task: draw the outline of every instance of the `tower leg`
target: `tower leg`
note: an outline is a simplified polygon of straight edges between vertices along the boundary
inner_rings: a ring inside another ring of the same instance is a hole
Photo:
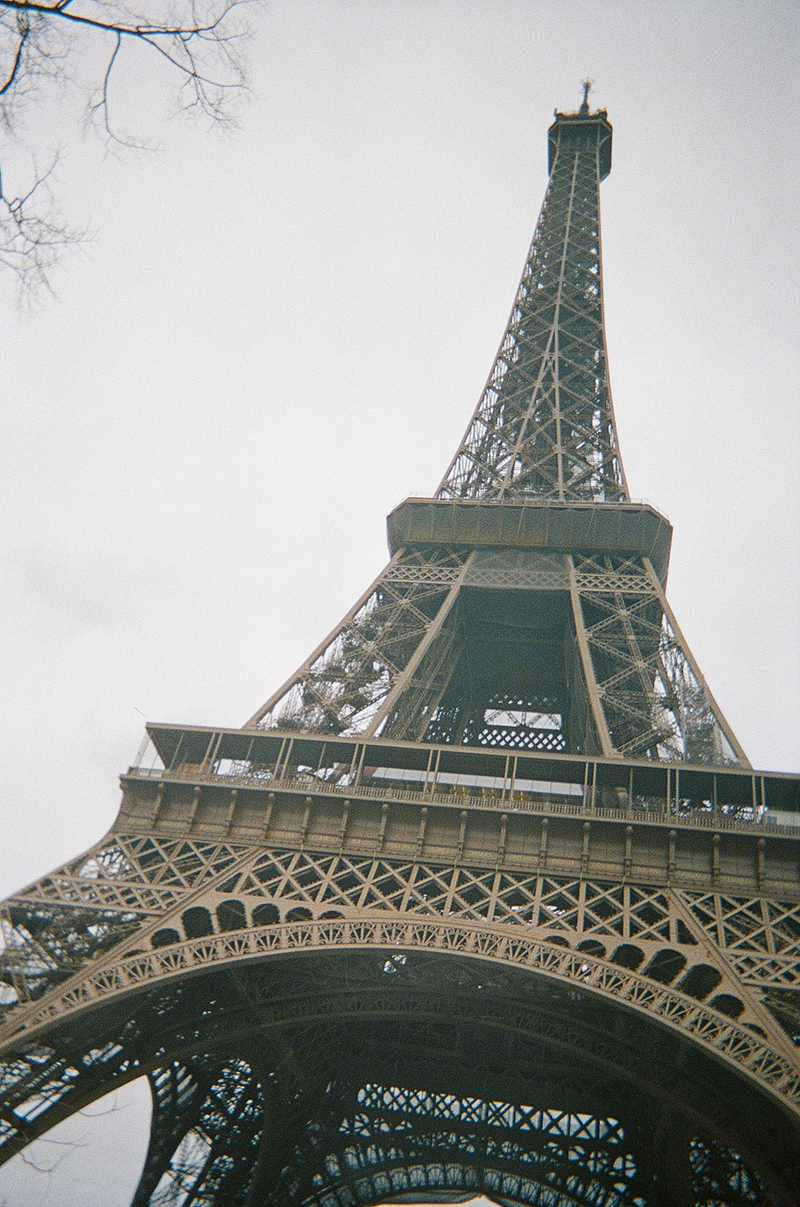
[[[690,1134],[685,1122],[679,1116],[664,1113],[655,1123],[646,1142],[645,1170],[648,1192],[646,1196],[649,1207],[695,1207],[695,1201],[689,1156],[690,1152]]]
[[[140,1183],[133,1200],[133,1207],[143,1207],[156,1201],[184,1201],[187,1196],[220,1207],[234,1207],[241,1202],[241,1193],[251,1182],[263,1134],[263,1093],[260,1080],[247,1063],[237,1058],[209,1059],[200,1058],[194,1070],[175,1064],[164,1076],[151,1079],[154,1092],[154,1115],[150,1147]]]

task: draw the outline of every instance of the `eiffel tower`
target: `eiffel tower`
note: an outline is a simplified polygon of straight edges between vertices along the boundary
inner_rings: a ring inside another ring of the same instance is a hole
[[[241,729],[149,724],[146,749],[122,778],[122,806],[110,833],[91,850],[3,903],[0,963],[0,1161],[119,1084],[147,1076],[153,1105],[150,1145],[133,1207],[181,1204],[252,1207],[372,1207],[384,1203],[461,1202],[481,1194],[502,1205],[660,1207],[800,1204],[800,801],[798,776],[754,772],[709,690],[664,596],[672,527],[654,508],[630,500],[620,455],[608,376],[602,297],[599,186],[611,169],[612,129],[604,110],[590,111],[587,88],[578,112],[557,113],[548,133],[549,185],[500,350],[464,437],[434,497],[406,499],[388,518],[390,561],[337,627]]]

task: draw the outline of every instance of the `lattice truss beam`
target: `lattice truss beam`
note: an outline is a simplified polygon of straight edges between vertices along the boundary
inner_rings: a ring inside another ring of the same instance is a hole
[[[0,969],[6,1000],[34,1001],[121,945],[140,947],[143,936],[172,923],[177,938],[198,938],[197,925],[183,915],[207,895],[213,907],[205,923],[210,934],[243,926],[341,916],[352,910],[459,918],[575,940],[598,938],[609,955],[614,942],[632,940],[639,944],[680,945],[686,957],[673,968],[673,979],[689,965],[696,944],[712,942],[743,982],[777,988],[800,987],[800,903],[779,903],[765,896],[741,897],[621,884],[606,885],[502,869],[485,870],[361,856],[321,854],[197,840],[113,835],[90,852],[4,902],[2,913],[3,948]],[[216,901],[230,903],[219,911]]]
[[[707,687],[670,609],[660,582],[647,558],[548,554],[548,565],[561,564],[561,574],[543,570],[539,577],[559,577],[565,602],[552,632],[542,635],[519,619],[555,592],[527,590],[514,615],[500,609],[500,598],[514,588],[515,570],[494,572],[504,590],[473,586],[476,554],[430,546],[401,550],[338,627],[247,724],[315,732],[379,734],[403,739],[486,745],[518,749],[565,750],[718,765],[748,761]],[[494,678],[475,684],[476,648],[517,648],[509,668],[498,654]],[[467,598],[480,592],[486,601],[480,625],[472,620]],[[553,665],[574,666],[553,689]],[[533,718],[542,714],[559,718],[543,730]],[[524,570],[516,571],[520,584],[531,578]]]
[[[153,1123],[146,1165],[131,1207],[172,1207],[176,1204],[191,1203],[213,1205],[239,1202],[247,1187],[264,1141],[264,1108],[262,1082],[245,1060],[201,1057],[188,1062],[174,1062],[149,1074],[153,1100]]]
[[[622,1125],[615,1119],[394,1086],[367,1084],[348,1094],[339,1091],[327,1106],[328,1127],[302,1145],[271,1202],[326,1207],[354,1204],[373,1204],[402,1193],[468,1192],[503,1196],[501,1201],[545,1205],[550,1203],[647,1206],[637,1191],[637,1164],[630,1152]]]
[[[593,1204],[597,1207],[648,1207],[650,1189],[622,1123],[614,1118],[398,1086],[371,1083],[346,1096],[334,1085],[326,1128],[317,1123],[311,1136],[298,1148],[276,1194],[267,1203],[308,1207],[367,1207],[399,1195],[428,1196],[432,1201],[442,1194],[486,1195],[501,1203],[561,1207]],[[773,1202],[766,1183],[735,1153],[720,1144],[697,1136],[688,1141],[688,1175],[694,1202],[726,1207],[765,1206]]]
[[[549,185],[504,338],[482,397],[459,449],[438,490],[438,497],[498,499],[523,494],[562,500],[617,502],[628,497],[624,473],[618,450],[609,382],[602,305],[599,191],[604,140],[610,137],[610,127],[599,117],[575,127],[561,125]]]
[[[439,548],[431,550],[400,550],[377,579],[337,627],[296,672],[247,723],[266,728],[276,725],[305,731],[339,733],[379,733],[402,691],[416,686],[415,673],[449,613],[470,557],[467,552]]]
[[[279,1042],[258,1076],[247,1060],[202,1058],[157,1069],[150,1076],[154,1100],[153,1130],[145,1171],[132,1207],[167,1207],[177,1192],[198,1203],[264,1203],[264,1207],[370,1207],[396,1195],[487,1194],[510,1204],[536,1204],[540,1207],[646,1207],[650,1201],[650,1172],[623,1124],[613,1117],[392,1085],[352,1082],[339,1076],[312,1088],[294,1061],[288,1044]],[[683,1135],[673,1147],[676,1157],[686,1144],[688,1175],[694,1202],[726,1207],[778,1207],[765,1182],[736,1152],[707,1137]],[[323,1070],[342,1070],[342,1037],[333,1027],[304,1030],[304,1057]],[[270,1118],[282,1107],[284,1127],[269,1135]],[[389,971],[402,971],[405,957],[394,956]],[[286,1129],[286,1113],[299,1103],[304,1104]],[[238,1172],[238,1179],[219,1180],[219,1169]],[[285,1074],[287,1060],[294,1065],[294,1076]]]
[[[134,988],[166,981],[188,969],[258,958],[297,947],[405,944],[505,960],[588,987],[656,1018],[709,1048],[764,1085],[800,1103],[800,1065],[795,1044],[800,1035],[800,905],[762,897],[743,898],[514,872],[431,865],[422,861],[275,851],[240,844],[116,836],[5,904],[0,974],[6,1019],[0,1028],[0,1042],[16,1045],[25,1031],[35,1032],[78,1009]],[[8,1140],[31,1108],[36,1115],[48,1107],[40,1085],[17,1119],[5,1117]],[[54,1078],[54,1103],[65,1092],[58,1077]],[[22,1085],[38,1072],[20,1073]]]
[[[291,1037],[285,1026],[261,1031],[254,1011],[254,1031],[227,1041],[221,1052],[152,1063],[154,1024],[167,1036],[176,1028],[185,1043],[196,1027],[185,1015],[186,993],[152,998],[147,1008],[118,1025],[118,1042],[90,1050],[79,1060],[73,1043],[71,1066],[51,1048],[30,1044],[25,1053],[29,1065],[39,1065],[35,1103],[77,1092],[76,1108],[104,1089],[97,1073],[113,1084],[142,1070],[130,1053],[149,1050],[153,1113],[150,1147],[133,1207],[166,1207],[179,1201],[211,1205],[264,1203],[264,1207],[349,1207],[374,1204],[399,1193],[458,1191],[502,1195],[501,1201],[521,1204],[649,1207],[652,1174],[645,1158],[647,1140],[610,1115],[367,1082],[341,1080],[347,1040],[336,1024],[308,1025]],[[674,1152],[689,1142],[688,1164],[696,1202],[738,1207],[777,1204],[764,1182],[735,1151],[700,1135],[683,1135]],[[385,962],[384,973],[406,974],[406,956],[397,954]],[[258,1001],[257,985],[241,978],[240,1001]],[[218,986],[216,996],[235,1006],[235,996]],[[24,1062],[5,1067],[7,1086]],[[312,1084],[304,1070],[311,1067],[322,1075]],[[233,1042],[245,1055],[224,1054]],[[211,1031],[204,1041],[214,1047],[220,1041]],[[35,1120],[36,1110],[28,1107],[28,1120]],[[293,1053],[302,1048],[302,1063]]]
[[[375,1204],[391,1194],[460,1190],[499,1195],[508,1203],[649,1206],[652,1171],[646,1167],[647,1137],[605,1113],[538,1105],[341,1078],[353,1053],[346,1052],[354,1004],[369,994],[368,982],[352,981],[353,1002],[341,1001],[342,1021],[334,1022],[320,982],[319,1022],[291,1035],[289,1021],[267,990],[269,1029],[263,1032],[262,995],[256,980],[235,974],[211,991],[205,1010],[189,984],[169,994],[153,994],[139,1011],[128,1009],[107,1032],[117,1040],[84,1052],[67,1035],[52,1048],[29,1043],[22,1058],[4,1066],[8,1119],[24,1118],[33,1133],[43,1105],[62,1103],[71,1094],[75,1109],[113,1084],[149,1067],[154,1109],[150,1148],[133,1207],[164,1207],[175,1202],[250,1204],[285,1207]],[[745,1204],[777,1205],[762,1180],[739,1155],[719,1142],[696,1134],[690,1139],[689,1164],[696,1202],[741,1207]],[[201,1040],[196,1021],[237,1007],[253,1012],[253,1026],[213,1027]],[[383,975],[389,982],[408,980],[407,956],[397,953],[384,960]],[[195,1055],[164,1061],[163,1046],[219,1047],[219,1054]],[[402,1042],[436,1046],[436,1033],[412,1028]],[[517,1042],[511,1063],[538,1061],[538,1050]],[[402,992],[395,1006],[404,1018],[416,1007]],[[67,1059],[56,1049],[72,1046]],[[22,1084],[25,1064],[33,1071]]]
[[[585,653],[584,666],[603,753],[714,765],[748,761],[707,686],[676,621],[650,559],[570,556],[571,586],[577,600],[576,627]]]

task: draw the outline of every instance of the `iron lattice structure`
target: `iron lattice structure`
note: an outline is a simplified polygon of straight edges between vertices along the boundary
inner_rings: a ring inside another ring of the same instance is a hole
[[[147,1075],[153,1098],[151,1142],[133,1206],[370,1207],[387,1202],[458,1202],[482,1192],[500,1204],[548,1207],[787,1207],[800,1203],[800,780],[753,771],[708,689],[665,598],[671,527],[653,508],[629,502],[611,404],[604,337],[598,191],[611,166],[611,125],[587,105],[557,117],[549,132],[550,184],[505,336],[477,411],[434,499],[409,499],[389,517],[390,562],[334,631],[241,730],[148,725],[153,753],[124,774],[122,807],[111,831],[94,849],[4,902],[0,916],[0,1161],[118,1084]]]
[[[504,337],[485,389],[462,442],[436,494],[440,498],[502,499],[522,495],[565,501],[622,502],[628,497],[625,476],[618,449],[608,376],[603,313],[599,205],[599,184],[610,172],[612,131],[604,113],[560,115],[549,132],[550,183]]]

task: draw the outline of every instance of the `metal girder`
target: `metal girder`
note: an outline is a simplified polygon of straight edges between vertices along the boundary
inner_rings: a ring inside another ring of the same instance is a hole
[[[637,1190],[637,1164],[626,1141],[625,1129],[616,1119],[454,1095],[406,1086],[365,1084],[331,1096],[327,1148],[321,1170],[306,1153],[307,1176],[301,1180],[291,1168],[282,1180],[283,1186],[267,1200],[271,1203],[301,1203],[321,1207],[342,1203],[371,1204],[405,1191],[435,1201],[444,1193],[471,1191],[471,1197],[485,1194],[530,1204],[596,1204],[608,1207],[642,1202]]]
[[[675,762],[749,765],[703,679],[663,595],[671,528],[652,508],[630,505],[618,447],[608,378],[602,300],[599,183],[610,169],[611,128],[604,112],[576,114],[558,114],[549,134],[550,182],[501,349],[467,433],[433,501],[409,500],[390,516],[391,562],[333,632],[250,720],[247,727],[291,729],[336,735],[379,734],[414,741],[592,753]],[[508,564],[488,576],[478,569],[491,550]]]
[[[35,889],[10,902],[2,966],[7,983],[23,986],[0,1031],[0,1041],[13,1047],[69,1016],[149,985],[166,984],[193,971],[258,960],[293,950],[405,947],[450,952],[519,966],[625,1003],[707,1047],[800,1110],[800,1064],[794,1044],[800,905],[759,896],[744,897],[712,890],[699,892],[629,883],[590,878],[590,822],[574,822],[584,848],[577,879],[547,871],[548,818],[542,818],[538,868],[513,869],[502,851],[494,867],[462,865],[468,815],[463,813],[452,864],[421,858],[430,807],[423,806],[417,857],[402,859],[387,854],[357,856],[304,850],[311,817],[307,803],[302,828],[283,851],[252,845],[113,836],[88,856],[70,878],[96,880],[98,867],[109,868],[129,900],[142,893],[142,905],[131,932],[129,912],[113,946],[82,903],[42,912]],[[95,942],[76,969],[42,961],[68,930]],[[172,883],[177,896],[169,906],[151,903],[148,883]],[[625,866],[631,869],[632,826],[626,827]]]
[[[605,557],[569,557],[575,621],[592,704],[605,753],[718,765],[735,762],[749,767],[747,758],[707,687],[669,607],[661,585],[648,559]]]
[[[461,550],[431,544],[405,549],[395,557],[355,612],[348,615],[316,654],[253,719],[258,726],[337,734],[385,735],[408,740],[550,750],[597,751],[609,756],[642,757],[664,762],[750,765],[709,690],[668,605],[660,580],[646,556],[508,550]],[[539,715],[560,718],[550,733],[525,719]],[[486,721],[497,713],[505,718],[500,729]]]
[[[177,1115],[172,1095],[159,1094],[165,1071],[156,1070],[149,1076],[154,1089],[154,1114],[150,1145],[143,1174],[131,1207],[171,1207],[175,1203],[220,1205],[244,1202],[254,1175],[264,1131],[263,1092],[259,1080],[245,1060],[230,1058],[194,1061],[197,1093],[188,1111],[181,1102]],[[174,1078],[174,1070],[169,1070],[169,1082]]]
[[[455,589],[470,554],[445,548],[426,552],[416,550],[400,551],[354,608],[298,671],[251,719],[247,725],[291,727],[329,733],[373,732],[383,718],[386,706],[395,699],[450,611],[455,595]]]
[[[106,1081],[148,1071],[162,1092],[154,1118],[154,1139],[137,1203],[161,1204],[182,1193],[199,1203],[296,1207],[300,1204],[378,1203],[392,1187],[395,1191],[477,1189],[505,1202],[547,1204],[555,1186],[573,1204],[689,1205],[696,1199],[662,1195],[664,1168],[650,1160],[667,1115],[682,1163],[710,1149],[714,1160],[690,1171],[701,1203],[713,1188],[723,1203],[789,1204],[797,1157],[786,1117],[748,1082],[737,1082],[694,1044],[663,1032],[629,1009],[604,1010],[578,981],[568,993],[519,969],[442,950],[425,952],[400,945],[375,950],[294,952],[249,966],[245,1001],[228,968],[196,974],[190,982],[135,991],[121,1006],[110,1003],[49,1031],[49,1047],[27,1043],[15,1067],[38,1062],[39,1074],[20,1075],[8,1095],[12,1115],[21,1119],[32,1096],[39,1103],[43,1084],[65,1086],[70,1075],[77,1107],[103,1091],[87,1060],[98,1028],[115,1043],[105,1058]],[[738,1200],[719,1193],[745,1187],[758,1192]],[[48,1124],[30,1112],[30,1139]],[[753,1152],[765,1127],[770,1140],[753,1164]],[[266,1149],[279,1156],[264,1179]],[[283,1076],[291,1060],[300,1068],[299,1078]],[[729,1110],[733,1091],[743,1113]]]

